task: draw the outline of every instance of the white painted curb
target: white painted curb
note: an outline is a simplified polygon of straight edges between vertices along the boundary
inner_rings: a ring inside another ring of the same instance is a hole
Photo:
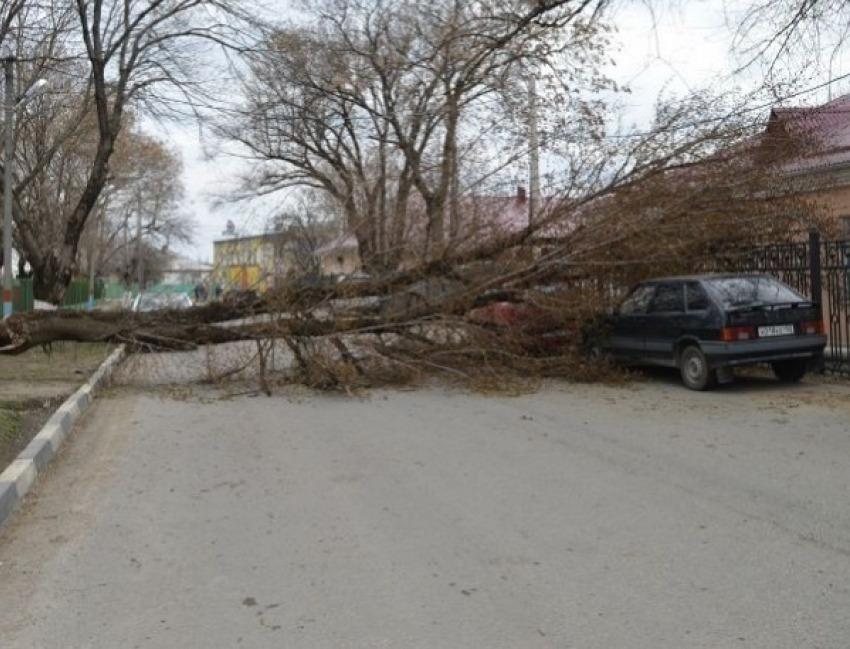
[[[111,354],[85,384],[64,402],[51,417],[40,431],[12,463],[0,475],[0,528],[20,501],[21,501],[62,445],[77,418],[83,413],[93,400],[93,393],[102,382],[109,377],[114,369],[125,356],[125,347],[123,344]]]

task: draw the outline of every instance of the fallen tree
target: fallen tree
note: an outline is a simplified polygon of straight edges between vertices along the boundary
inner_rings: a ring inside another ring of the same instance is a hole
[[[650,275],[696,272],[718,257],[718,250],[733,250],[750,232],[731,241],[717,217],[711,227],[701,227],[683,216],[657,219],[649,225],[631,230],[613,215],[575,231],[563,241],[534,256],[529,253],[530,244],[516,246],[516,236],[452,260],[435,261],[382,279],[314,288],[285,287],[262,295],[246,294],[240,300],[219,302],[187,309],[139,313],[119,311],[17,313],[0,323],[0,354],[17,354],[58,341],[124,344],[131,353],[192,351],[207,346],[247,341],[255,345],[262,385],[268,392],[267,359],[272,346],[278,342],[290,354],[286,380],[324,389],[346,389],[386,383],[406,382],[434,372],[482,385],[511,385],[557,375],[581,380],[606,375],[610,369],[596,365],[582,354],[582,327],[614,300],[631,281]],[[527,303],[538,318],[503,326],[469,317],[477,307],[501,300]],[[440,292],[422,300],[398,300],[433,281],[439,282]],[[790,233],[792,223],[785,221],[779,226]]]
[[[801,133],[776,132],[754,140],[743,126],[731,132],[728,121],[711,120],[693,133],[683,132],[692,121],[692,106],[675,106],[676,114],[660,113],[660,125],[641,142],[620,146],[615,157],[601,160],[597,182],[580,194],[567,193],[529,226],[498,229],[496,221],[448,243],[424,260],[392,273],[357,281],[310,286],[292,282],[263,294],[244,293],[240,297],[180,311],[17,314],[0,323],[0,354],[16,354],[60,340],[127,344],[128,351],[190,351],[205,346],[246,341],[255,344],[262,372],[272,342],[281,342],[291,356],[289,379],[314,386],[344,387],[400,380],[433,371],[469,379],[517,377],[523,380],[554,374],[589,376],[595,372],[580,352],[582,325],[615,300],[632,282],[651,276],[721,270],[720,260],[734,261],[749,245],[797,239],[821,221],[821,211],[806,199],[812,190],[782,175],[782,162],[801,153]],[[563,335],[546,338],[537,326],[499,326],[467,317],[476,306],[504,299],[528,302]]]

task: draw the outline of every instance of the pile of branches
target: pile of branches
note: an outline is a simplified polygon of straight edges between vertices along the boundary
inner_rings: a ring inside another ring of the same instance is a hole
[[[349,391],[369,386],[415,382],[436,373],[484,389],[527,389],[549,375],[584,381],[612,377],[611,368],[589,359],[583,347],[584,337],[599,315],[615,302],[632,280],[659,274],[694,272],[718,243],[715,235],[694,238],[683,253],[669,254],[674,242],[650,250],[643,234],[629,237],[609,223],[577,230],[568,240],[541,250],[503,248],[501,255],[459,259],[449,265],[443,259],[377,279],[315,286],[286,284],[260,295],[248,292],[240,297],[186,309],[140,313],[121,311],[64,312],[60,311],[13,315],[0,324],[0,354],[16,354],[60,340],[125,344],[130,352],[187,352],[209,345],[247,341],[255,342],[264,389],[268,390],[267,357],[273,341],[282,342],[292,358],[285,380],[323,389]]]
[[[818,218],[818,209],[801,201],[802,192],[777,186],[765,194],[766,176],[745,174],[731,161],[715,157],[706,165],[648,174],[640,183],[622,186],[616,192],[563,202],[525,230],[505,232],[428,253],[429,257],[392,273],[375,273],[367,280],[325,284],[285,283],[261,295],[247,292],[232,299],[186,309],[143,313],[98,311],[16,314],[0,323],[0,354],[15,354],[56,341],[124,343],[130,352],[191,351],[203,346],[248,341],[256,343],[262,372],[271,340],[284,343],[292,358],[287,380],[329,389],[352,389],[360,386],[409,381],[435,372],[482,384],[532,384],[546,375],[585,379],[603,376],[608,370],[588,361],[582,347],[583,337],[601,313],[617,301],[631,283],[652,276],[719,270],[717,259],[726,259],[731,265],[752,244],[792,240],[805,234]]]
[[[120,311],[61,311],[14,314],[0,324],[0,354],[17,354],[58,341],[124,344],[130,353],[193,351],[207,345],[254,341],[262,367],[272,341],[282,342],[292,357],[287,379],[317,388],[350,390],[367,386],[413,382],[435,373],[482,385],[510,383],[548,375],[567,375],[575,354],[578,293],[567,289],[555,298],[540,293],[540,302],[534,303],[535,290],[515,287],[472,297],[478,284],[453,281],[450,287],[441,286],[439,293],[420,294],[421,282],[405,285],[390,294],[385,286],[376,283],[303,290],[285,286],[260,296],[248,294],[241,301],[216,302],[187,309],[139,313]],[[533,319],[510,326],[472,320],[468,314],[499,299],[534,305]],[[567,336],[552,345],[540,343],[548,327],[562,319],[566,326],[561,328]],[[261,379],[265,385],[269,378],[264,371]]]

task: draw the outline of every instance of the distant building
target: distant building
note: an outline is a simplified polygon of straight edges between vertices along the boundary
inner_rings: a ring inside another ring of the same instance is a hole
[[[772,110],[764,132],[766,136],[777,135],[781,141],[793,143],[799,140],[799,154],[783,165],[783,171],[797,182],[795,187],[821,209],[834,228],[834,234],[843,239],[850,239],[850,93],[818,106],[778,108]]]
[[[357,241],[353,234],[343,234],[315,251],[319,262],[321,275],[348,275],[360,270],[361,266]]]
[[[190,259],[182,256],[175,256],[165,269],[163,269],[161,283],[172,285],[194,285],[198,283],[209,279],[213,270],[212,264]]]
[[[578,225],[578,217],[565,210],[558,212],[559,201],[552,197],[543,197],[533,218],[530,212],[530,200],[525,187],[517,187],[515,195],[464,195],[458,199],[458,213],[453,224],[446,205],[445,243],[457,251],[468,249],[523,231],[533,223],[542,225],[531,241],[538,247],[545,245],[548,240],[556,240],[573,231]],[[350,274],[362,269],[357,238],[354,233],[347,231],[316,250],[322,275]],[[416,196],[411,198],[408,210],[408,225],[405,233],[400,267],[411,267],[422,261],[426,243],[424,206],[420,197]]]
[[[238,289],[252,289],[262,291],[273,285],[275,278],[282,276],[288,271],[288,260],[285,258],[281,235],[267,234],[240,237],[236,236],[213,241],[213,280],[222,284],[225,290]]]

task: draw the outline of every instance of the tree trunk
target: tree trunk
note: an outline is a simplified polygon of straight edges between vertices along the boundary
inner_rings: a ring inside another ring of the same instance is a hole
[[[64,297],[67,288],[73,276],[73,265],[62,260],[55,250],[46,252],[41,258],[41,265],[33,267],[33,294],[36,299],[43,300],[52,304],[59,304]]]

